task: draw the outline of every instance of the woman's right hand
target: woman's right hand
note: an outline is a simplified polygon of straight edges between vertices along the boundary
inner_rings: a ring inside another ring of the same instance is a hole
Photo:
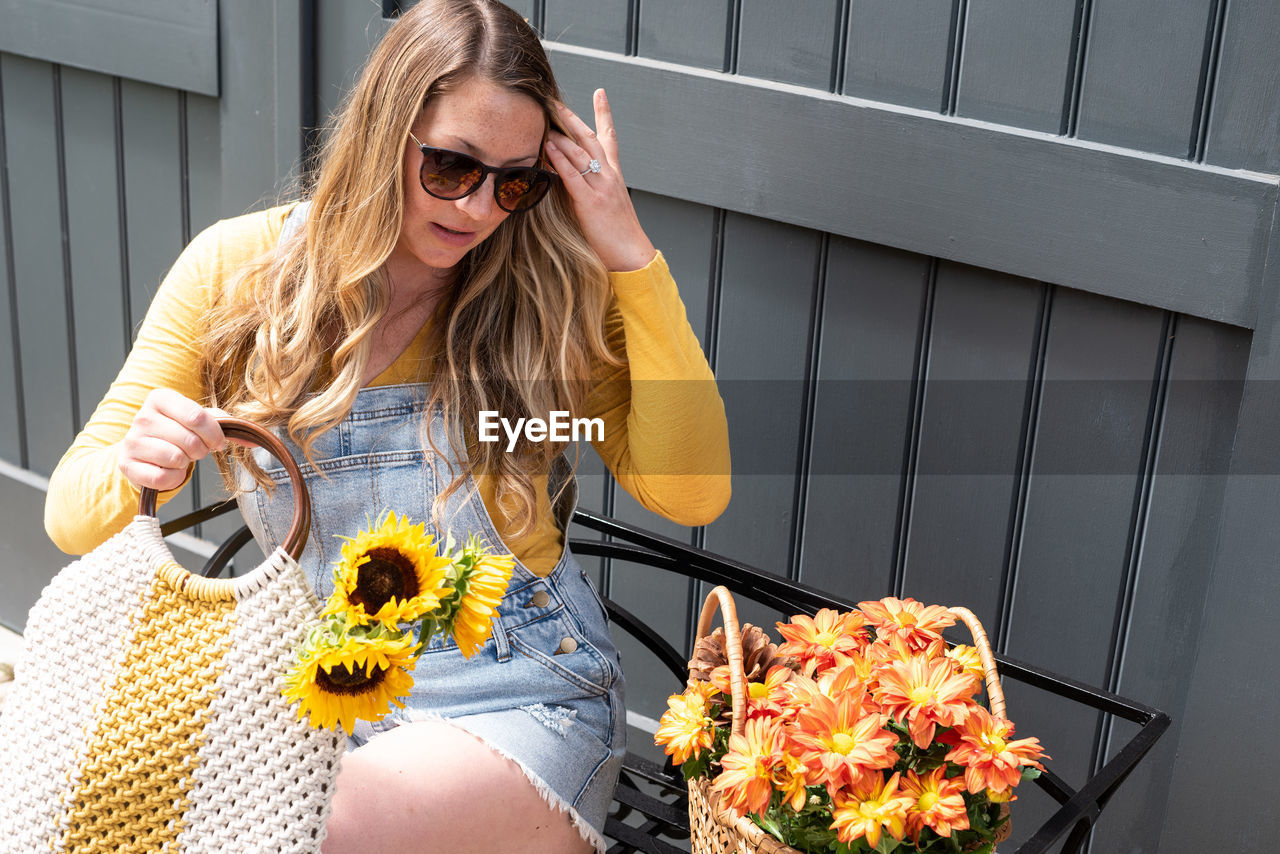
[[[224,413],[217,409],[202,407],[196,402],[170,389],[153,389],[147,396],[134,418],[118,449],[117,468],[138,489],[147,487],[160,491],[175,489],[185,482],[191,464],[222,448],[228,442],[216,418]]]

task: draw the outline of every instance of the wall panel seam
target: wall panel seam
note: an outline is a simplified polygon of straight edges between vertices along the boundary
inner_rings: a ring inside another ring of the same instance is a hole
[[[133,339],[133,310],[130,283],[129,252],[127,209],[125,194],[125,166],[122,79],[114,76],[112,83],[113,124],[116,161],[116,185],[121,274],[121,293],[124,325],[123,352],[131,351]]]
[[[25,393],[22,366],[20,332],[18,317],[15,248],[12,226],[12,209],[9,176],[2,62],[0,65],[0,204],[3,217],[3,237],[5,248],[5,269],[10,320],[11,351],[13,362],[13,378],[15,394],[14,409],[18,428],[19,464],[25,470],[29,465],[29,446],[26,426]]]
[[[938,258],[930,258],[928,267],[925,299],[921,311],[917,331],[917,348],[913,366],[911,423],[904,441],[904,460],[898,510],[895,522],[895,547],[893,565],[890,569],[889,590],[891,595],[901,597],[904,591],[908,545],[910,533],[916,475],[920,448],[928,369],[930,355],[933,313],[940,263]]]
[[[955,115],[957,104],[967,17],[968,0],[953,0],[945,74],[940,112],[947,115]]]
[[[57,176],[61,258],[63,277],[64,316],[66,327],[70,403],[73,423],[73,434],[78,432],[83,425],[79,396],[78,358],[74,301],[73,273],[71,259],[65,128],[61,66],[55,63],[52,67],[52,78],[56,167]]]
[[[1041,295],[1038,326],[1033,345],[1032,377],[1023,412],[1023,424],[1019,441],[1017,485],[1011,514],[1009,540],[1002,572],[997,609],[997,623],[994,634],[997,652],[1007,652],[1015,601],[1018,574],[1038,431],[1052,317],[1056,287],[1044,283]]]
[[[1192,130],[1189,148],[1189,158],[1198,163],[1204,163],[1207,148],[1210,125],[1217,88],[1218,74],[1220,67],[1228,0],[1215,0],[1208,20],[1203,60],[1197,90],[1196,125]]]
[[[809,338],[804,376],[803,403],[799,450],[797,464],[798,474],[794,489],[788,577],[793,580],[800,579],[803,554],[803,544],[807,507],[808,486],[810,477],[820,352],[822,337],[822,323],[830,250],[830,235],[823,233],[821,237],[815,273],[815,281],[810,309]]]
[[[836,27],[834,35],[833,60],[829,91],[836,94],[843,94],[844,87],[843,83],[846,72],[852,0],[840,0],[837,10],[836,19]]]
[[[1142,474],[1134,496],[1134,508],[1126,555],[1125,571],[1118,597],[1112,632],[1111,647],[1105,682],[1107,690],[1118,692],[1130,631],[1146,528],[1149,518],[1162,432],[1169,396],[1173,353],[1180,316],[1174,313],[1165,312],[1161,330],[1161,346],[1145,433],[1142,456]],[[1090,773],[1097,773],[1105,763],[1114,725],[1114,716],[1100,714],[1097,728]]]
[[[1077,0],[1075,15],[1073,24],[1071,62],[1066,78],[1063,110],[1060,125],[1060,136],[1075,137],[1077,133],[1089,38],[1092,20],[1092,0]]]
[[[728,11],[728,17],[726,35],[726,51],[723,71],[734,75],[738,73],[741,28],[742,0],[730,0]]]

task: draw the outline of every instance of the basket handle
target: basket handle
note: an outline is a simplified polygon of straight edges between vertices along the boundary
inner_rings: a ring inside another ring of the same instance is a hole
[[[729,663],[732,706],[731,734],[741,735],[744,731],[746,700],[746,682],[743,664],[740,628],[733,597],[725,586],[717,586],[710,591],[702,608],[695,638],[695,650],[698,641],[710,634],[712,623],[718,608],[724,626],[726,655]]]
[[[948,612],[962,621],[969,630],[974,640],[974,645],[978,652],[984,674],[991,715],[1002,719],[1006,717],[1005,700],[996,665],[988,637],[980,621],[969,609],[962,607],[950,607]]]
[[[293,488],[294,500],[294,513],[290,528],[281,546],[295,560],[299,559],[305,546],[310,527],[311,505],[306,485],[300,470],[292,455],[275,435],[251,421],[227,416],[216,419],[226,437],[246,441],[263,448],[283,464]],[[141,492],[139,514],[155,517],[157,509],[157,491],[145,486]]]

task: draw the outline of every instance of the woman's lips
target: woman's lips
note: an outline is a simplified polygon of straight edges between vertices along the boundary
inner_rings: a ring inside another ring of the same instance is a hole
[[[433,235],[441,241],[449,245],[457,247],[462,247],[471,243],[475,235],[475,231],[459,231],[451,230],[437,223],[432,222],[430,225]]]

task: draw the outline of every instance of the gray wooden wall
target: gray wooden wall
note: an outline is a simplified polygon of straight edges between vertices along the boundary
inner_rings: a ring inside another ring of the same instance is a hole
[[[1275,615],[1279,452],[1270,426],[1280,418],[1276,210],[1280,153],[1280,6],[1265,0],[527,0],[513,4],[543,32],[570,106],[586,112],[593,87],[606,86],[619,124],[624,170],[644,223],[669,260],[728,403],[735,470],[734,500],[722,519],[702,530],[680,529],[648,514],[590,464],[583,476],[583,504],[851,598],[899,595],[974,608],[1003,652],[1168,710],[1176,723],[1109,808],[1092,843],[1094,852],[1269,851],[1280,827],[1265,780],[1276,759]],[[37,534],[39,487],[115,372],[157,281],[193,231],[284,194],[314,115],[327,115],[385,25],[381,4],[356,0],[186,0],[173,14],[187,31],[186,60],[157,55],[140,70],[156,34],[126,28],[116,41],[67,37],[56,15],[0,0],[1,324],[13,337],[0,351],[0,459],[26,477],[0,477],[0,505],[16,511],[0,523],[0,620],[16,626],[56,562]],[[1016,685],[1008,700],[1020,733],[1039,735],[1067,780],[1081,782],[1132,730]],[[600,584],[677,640],[687,640],[698,592],[596,563]],[[671,684],[638,663],[627,670],[636,720],[658,717]],[[1029,790],[1016,805],[1015,844],[1048,814],[1048,800]],[[187,507],[217,492],[207,470]],[[80,0],[85,6],[125,10],[125,0]],[[778,617],[745,604],[757,623]]]

